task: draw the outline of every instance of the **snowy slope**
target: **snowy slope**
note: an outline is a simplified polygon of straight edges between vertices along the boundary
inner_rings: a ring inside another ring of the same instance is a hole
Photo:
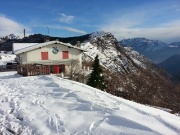
[[[0,74],[0,134],[5,135],[15,134],[28,135],[101,135],[117,135],[121,134],[126,135],[178,135],[180,132],[180,118],[172,114],[153,108],[120,98],[111,95],[83,84],[63,79],[52,75],[42,76],[22,77],[13,72],[4,72]]]
[[[11,53],[13,52],[10,52],[6,54],[4,52],[0,52],[0,65],[5,65],[9,62],[14,62],[16,57],[17,56]]]

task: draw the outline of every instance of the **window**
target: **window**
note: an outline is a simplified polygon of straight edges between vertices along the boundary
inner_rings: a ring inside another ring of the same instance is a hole
[[[48,60],[48,52],[41,52],[41,59],[44,60]]]
[[[62,54],[62,58],[64,59],[68,59],[69,58],[69,54],[68,51],[63,51]]]

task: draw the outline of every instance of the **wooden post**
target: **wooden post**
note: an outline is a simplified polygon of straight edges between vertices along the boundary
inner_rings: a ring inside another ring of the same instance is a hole
[[[39,75],[43,74],[42,73],[42,66],[43,65],[39,66]]]
[[[41,69],[41,75],[45,74],[44,73],[44,66],[42,64]]]
[[[34,76],[36,72],[36,68],[34,64],[33,67],[32,72],[32,76]]]
[[[32,73],[32,65],[33,64],[29,65],[28,70],[29,73],[28,73],[30,77]]]
[[[26,76],[28,76],[28,64],[26,64]]]
[[[48,66],[49,70],[49,75],[51,73],[50,66],[51,65]]]

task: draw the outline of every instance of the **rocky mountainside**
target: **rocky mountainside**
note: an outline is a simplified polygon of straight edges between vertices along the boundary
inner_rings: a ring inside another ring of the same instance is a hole
[[[122,47],[118,42],[116,38],[110,33],[97,32],[91,34],[88,39],[81,43],[81,47],[87,50],[83,55],[83,59],[84,63],[92,63],[96,55],[98,55],[100,63],[103,68],[105,78],[106,86],[106,90],[107,92],[117,96],[121,96],[141,103],[170,108],[176,111],[180,110],[178,101],[177,92],[172,82],[170,81],[169,76],[156,65],[154,64],[148,59],[143,55],[139,53],[131,48],[127,47]],[[169,91],[170,88],[173,91]],[[172,102],[172,96],[174,99]]]
[[[122,40],[119,42],[121,46],[126,47],[131,47],[135,50],[141,53],[147,57],[155,63],[159,63],[163,61],[169,57],[179,53],[180,51],[180,42],[176,42],[168,44],[162,42],[158,40],[151,40],[144,38],[133,38],[131,39],[126,39]]]
[[[128,47],[124,47],[120,46],[117,39],[110,33],[100,32],[96,32],[91,34],[88,40],[81,44],[82,47],[88,51],[84,53],[83,58],[84,61],[92,61],[95,57],[97,55],[99,56],[100,62],[102,66],[109,70],[113,71],[117,73],[126,74],[134,72],[136,72],[141,69],[157,70],[156,66],[148,59],[143,55],[132,49]]]

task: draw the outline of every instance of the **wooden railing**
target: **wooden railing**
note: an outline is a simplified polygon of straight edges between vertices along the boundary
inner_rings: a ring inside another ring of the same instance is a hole
[[[17,69],[17,65],[0,65],[0,72],[12,71],[16,71]]]
[[[50,66],[46,65],[42,65],[30,64],[25,64],[23,65],[18,65],[17,68],[17,73],[24,76],[30,76],[41,75],[45,75],[50,74]]]

